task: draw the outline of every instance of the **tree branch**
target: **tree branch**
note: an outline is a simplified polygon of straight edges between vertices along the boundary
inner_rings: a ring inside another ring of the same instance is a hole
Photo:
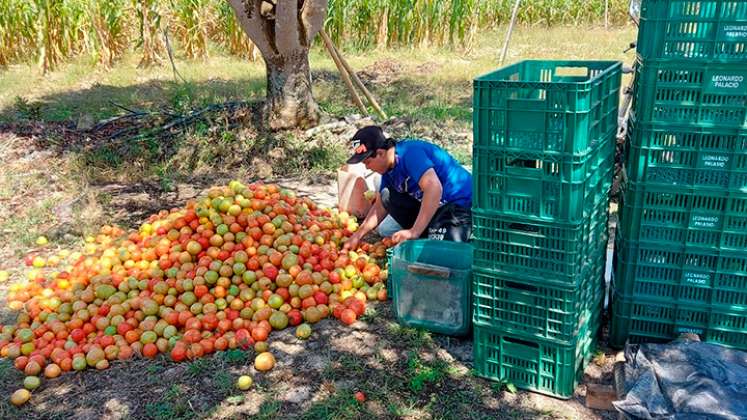
[[[301,14],[301,19],[305,33],[304,36],[306,44],[305,47],[310,47],[315,37],[323,26],[327,14],[328,0],[305,0],[304,3]]]
[[[299,36],[298,25],[299,18],[298,13],[298,4],[297,0],[278,0],[276,6],[275,33],[277,50],[284,56],[290,56],[300,51],[301,47]]]
[[[272,41],[264,29],[267,24],[260,13],[261,0],[228,0],[230,5],[234,10],[241,26],[254,44],[260,51],[264,57],[268,58],[272,57],[276,54],[273,47]]]

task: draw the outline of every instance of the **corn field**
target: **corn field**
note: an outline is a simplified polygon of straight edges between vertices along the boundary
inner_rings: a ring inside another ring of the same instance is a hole
[[[0,0],[0,67],[15,63],[37,63],[42,72],[46,72],[74,57],[87,57],[109,69],[125,54],[132,52],[140,55],[140,67],[163,63],[170,49],[174,55],[192,59],[204,59],[212,53],[222,52],[255,60],[259,55],[241,29],[226,0]],[[505,24],[509,21],[514,0],[329,0],[329,17],[324,27],[337,44],[358,49],[402,47],[450,46],[469,49],[476,36]],[[604,20],[605,0],[523,0],[518,15],[518,23],[526,25],[566,25],[599,24]],[[624,24],[627,20],[627,0],[609,0],[609,15],[611,24]]]

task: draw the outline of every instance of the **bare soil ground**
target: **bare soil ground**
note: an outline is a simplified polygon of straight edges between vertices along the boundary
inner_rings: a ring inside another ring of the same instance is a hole
[[[523,391],[512,394],[495,383],[475,377],[472,370],[472,342],[468,339],[456,339],[401,327],[394,318],[390,302],[371,305],[365,317],[351,328],[332,320],[326,320],[314,326],[313,336],[307,341],[297,340],[290,329],[271,335],[271,349],[278,361],[276,368],[267,374],[256,372],[252,365],[254,351],[233,350],[188,363],[177,364],[164,359],[115,362],[109,370],[66,374],[54,380],[45,380],[41,388],[34,392],[31,402],[19,410],[11,406],[5,397],[0,399],[0,418],[35,418],[117,419],[246,418],[450,418],[579,419],[612,418],[611,413],[589,410],[584,405],[585,384],[579,386],[576,397],[566,401]],[[124,226],[134,227],[150,214],[164,208],[178,206],[197,196],[210,186],[229,181],[218,176],[189,183],[178,183],[166,192],[156,183],[87,185],[86,194],[108,197],[104,203],[90,204],[106,219]],[[2,159],[13,164],[20,179],[31,178],[24,195],[4,198],[7,208],[14,212],[55,195],[56,170],[50,169],[64,164],[64,156],[28,148],[25,152],[8,146]],[[63,230],[50,247],[33,249],[43,254],[54,252],[57,248],[75,246],[77,230],[65,224],[86,223],[85,214],[64,208],[73,204],[61,199],[51,208]],[[336,187],[331,179],[298,177],[274,180],[329,207],[335,204]],[[586,370],[585,382],[611,383],[611,355],[600,353]],[[19,387],[23,377],[6,359],[0,362],[0,395],[6,396]],[[14,279],[22,275],[20,249],[9,249],[6,241],[0,249],[3,259],[0,269],[11,270]],[[233,384],[241,374],[250,374],[256,381],[249,392],[238,391]],[[359,404],[352,396],[355,391],[365,392],[368,401]],[[3,293],[8,283],[0,285]]]

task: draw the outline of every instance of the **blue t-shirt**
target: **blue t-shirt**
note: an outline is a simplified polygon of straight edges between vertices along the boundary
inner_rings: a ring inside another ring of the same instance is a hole
[[[406,193],[418,200],[422,200],[423,192],[418,184],[423,174],[430,168],[434,169],[442,185],[442,191],[441,204],[452,203],[465,207],[471,207],[472,201],[472,181],[471,174],[465,169],[449,154],[441,148],[431,143],[420,140],[409,139],[398,142],[395,146],[395,166],[382,176],[380,191],[389,188],[402,193]]]

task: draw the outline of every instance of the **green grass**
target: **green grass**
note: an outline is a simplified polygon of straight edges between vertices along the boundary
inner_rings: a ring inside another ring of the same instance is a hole
[[[230,349],[220,353],[225,363],[232,365],[242,365],[248,363],[250,359],[250,355],[248,351],[246,351],[239,349]]]
[[[15,368],[12,361],[8,359],[0,359],[0,381],[4,381],[9,380],[13,378],[19,377],[22,375]]]
[[[219,370],[214,373],[212,380],[215,387],[219,390],[221,394],[227,395],[231,393],[235,390],[234,384],[235,380],[230,374],[223,370]]]
[[[256,419],[261,420],[268,420],[275,419],[280,412],[282,408],[282,403],[274,399],[270,399],[263,402],[260,407],[259,412],[255,417]]]
[[[211,371],[212,365],[211,360],[207,358],[200,358],[188,363],[187,370],[188,374],[194,376],[198,376],[203,375]]]
[[[433,341],[430,333],[426,330],[406,327],[394,322],[388,323],[388,332],[404,345],[409,347],[418,348],[425,347],[431,345]]]
[[[146,414],[151,418],[155,420],[188,419],[196,418],[199,416],[192,409],[185,398],[183,389],[176,385],[174,385],[166,391],[161,399],[157,402],[147,404],[145,410]]]
[[[57,201],[53,198],[49,198],[30,205],[23,214],[10,214],[9,217],[0,222],[0,230],[18,232],[14,239],[24,246],[33,246],[37,237],[43,233],[44,225],[54,218],[52,210]]]

